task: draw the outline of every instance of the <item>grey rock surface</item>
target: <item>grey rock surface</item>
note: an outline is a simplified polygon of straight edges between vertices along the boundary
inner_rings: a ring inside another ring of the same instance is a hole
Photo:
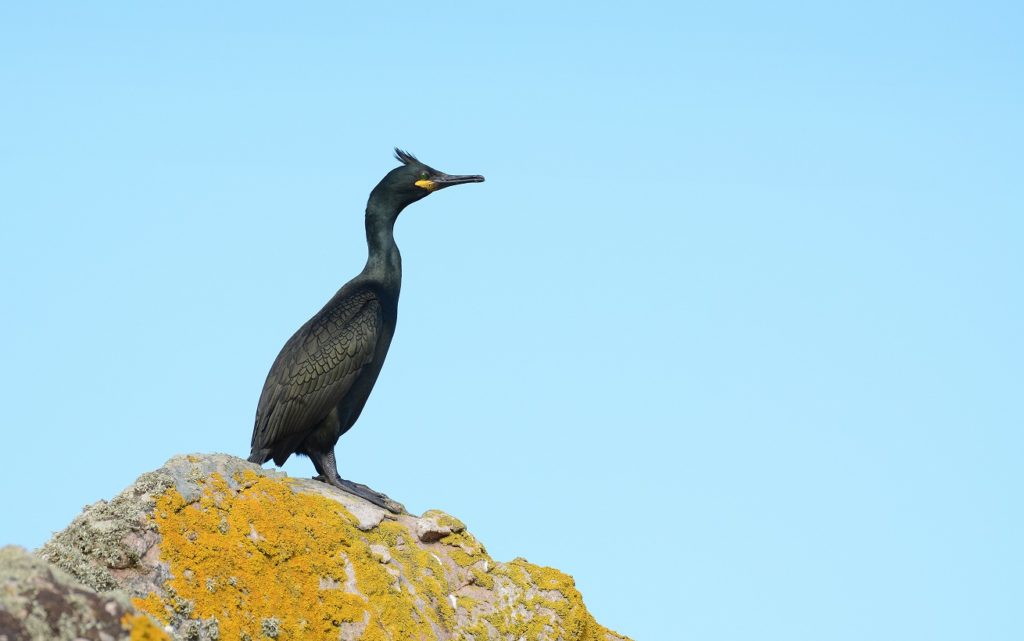
[[[0,641],[119,641],[128,639],[128,632],[123,629],[121,622],[123,616],[133,611],[126,596],[120,592],[98,593],[80,583],[68,574],[51,566],[19,546],[0,547]]]
[[[416,520],[415,531],[418,539],[423,542],[430,543],[438,541],[452,534],[464,531],[466,527],[461,522],[439,511],[431,510]]]

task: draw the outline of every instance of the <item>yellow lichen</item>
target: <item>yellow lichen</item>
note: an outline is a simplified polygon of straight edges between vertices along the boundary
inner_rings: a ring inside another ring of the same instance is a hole
[[[471,533],[464,531],[453,532],[441,539],[442,543],[454,547],[449,552],[449,556],[461,567],[466,567],[482,559],[486,559],[489,564],[493,564],[493,560],[487,554],[486,549]]]
[[[339,503],[318,495],[293,493],[287,482],[246,473],[236,491],[219,475],[209,477],[198,502],[189,504],[172,488],[159,497],[154,515],[161,538],[161,559],[169,564],[171,576],[165,586],[165,594],[136,599],[135,606],[165,621],[176,614],[192,620],[216,619],[221,639],[261,638],[264,621],[275,619],[278,639],[337,639],[343,623],[363,627],[362,638],[371,641],[436,638],[432,624],[450,628],[454,618],[443,573],[430,554],[407,541],[408,529],[387,521],[368,533],[357,530],[354,518]],[[383,542],[408,581],[399,582],[371,552],[370,545]]]
[[[481,569],[475,566],[469,569],[473,577],[473,583],[486,589],[493,589],[494,585],[494,578]]]

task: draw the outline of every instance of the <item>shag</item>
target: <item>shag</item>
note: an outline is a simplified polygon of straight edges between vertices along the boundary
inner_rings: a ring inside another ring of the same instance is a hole
[[[248,461],[261,464],[271,459],[280,467],[293,453],[310,457],[320,480],[394,512],[402,512],[401,505],[364,485],[339,478],[334,449],[339,438],[355,424],[378,377],[395,331],[402,272],[400,253],[393,237],[393,227],[402,209],[436,191],[454,185],[485,181],[482,175],[448,175],[422,163],[412,155],[395,148],[395,157],[403,164],[389,172],[371,192],[364,217],[369,256],[363,270],[347,283],[286,342],[270,369],[259,400]]]

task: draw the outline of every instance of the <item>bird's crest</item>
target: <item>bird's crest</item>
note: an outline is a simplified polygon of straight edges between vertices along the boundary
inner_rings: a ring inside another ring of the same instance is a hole
[[[394,150],[396,159],[406,165],[411,164],[409,163],[419,162],[415,156],[408,152],[402,150],[396,147]]]

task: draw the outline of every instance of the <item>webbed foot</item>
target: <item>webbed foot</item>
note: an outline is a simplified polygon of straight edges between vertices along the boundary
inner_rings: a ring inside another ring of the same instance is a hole
[[[342,479],[338,474],[333,450],[327,453],[312,452],[308,453],[319,473],[313,479],[333,486],[345,492],[361,498],[375,505],[395,514],[403,514],[407,513],[403,505],[384,494],[377,492],[365,485]]]
[[[364,499],[375,505],[395,514],[403,514],[407,513],[403,505],[384,494],[375,491],[365,485],[346,480],[339,477],[336,482],[332,482],[324,475],[312,476],[312,480],[319,481],[337,488],[345,492]]]
[[[382,493],[377,492],[366,485],[338,478],[336,483],[328,481],[329,484],[346,492],[364,499],[375,505],[395,514],[401,514],[406,513],[404,506],[386,495]]]

